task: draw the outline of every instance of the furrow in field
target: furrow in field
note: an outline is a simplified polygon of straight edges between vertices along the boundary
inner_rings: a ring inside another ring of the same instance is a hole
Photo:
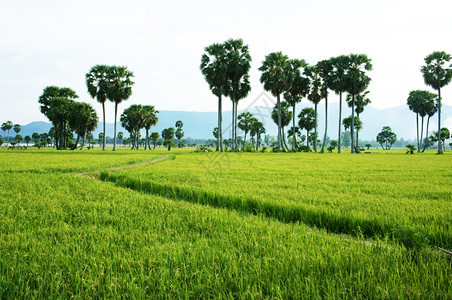
[[[407,226],[386,223],[378,219],[347,215],[343,215],[336,211],[325,211],[312,209],[299,205],[280,203],[257,198],[222,194],[200,189],[182,186],[164,184],[153,181],[132,178],[106,171],[101,171],[99,180],[111,182],[118,186],[141,192],[160,196],[176,200],[183,201],[244,212],[273,218],[285,223],[293,223],[300,222],[307,225],[325,229],[329,232],[340,234],[349,234],[353,236],[362,236],[366,238],[383,238],[387,237],[395,239],[409,248],[417,248],[428,244],[446,247],[451,243],[452,237],[448,237],[444,244],[435,243],[435,240],[429,241],[427,232]]]

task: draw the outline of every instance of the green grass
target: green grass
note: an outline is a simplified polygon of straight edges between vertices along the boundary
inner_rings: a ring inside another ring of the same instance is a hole
[[[349,218],[364,218],[414,228],[416,218],[404,215],[413,210],[420,221],[418,232],[422,236],[439,231],[440,218],[450,217],[450,189],[431,186],[431,182],[448,182],[451,156],[382,154],[369,156],[297,154],[205,154],[176,149],[176,157],[145,166],[102,173],[103,181],[76,176],[77,172],[108,168],[151,160],[169,153],[163,150],[131,152],[125,149],[116,153],[99,151],[61,152],[50,150],[0,151],[0,298],[160,298],[441,298],[446,299],[452,296],[452,266],[450,258],[433,247],[408,248],[397,239],[374,237],[373,244],[365,243],[363,238],[343,230],[341,234],[335,234],[326,226],[309,227],[302,219],[293,222],[271,213],[265,213],[226,203],[220,205],[210,202],[215,194],[222,201],[254,200],[256,205],[271,205],[282,213],[306,206],[312,213],[326,211],[339,216],[347,212]],[[117,181],[121,178],[126,182],[141,182],[135,187],[125,188]],[[139,188],[150,183],[161,188],[160,197],[155,188]],[[425,176],[418,178],[417,166],[425,167]],[[400,191],[381,190],[378,194],[380,187],[405,188]],[[423,190],[411,181],[415,179],[427,189]],[[443,176],[431,176],[434,171],[440,171]],[[444,228],[444,236],[450,233],[450,229]],[[367,173],[367,180],[357,180]],[[385,182],[377,179],[386,176]],[[439,214],[436,220],[432,211]],[[447,204],[442,210],[437,207]]]
[[[301,154],[247,153],[241,154],[197,153],[178,156],[176,160],[163,162],[157,165],[117,172],[103,172],[101,179],[112,181],[122,186],[177,199],[264,214],[285,222],[301,222],[337,233],[363,234],[367,237],[394,237],[408,246],[419,246],[423,244],[452,248],[452,195],[450,184],[452,173],[451,155],[438,156],[429,154],[411,156],[396,152],[392,154],[377,153],[373,155]]]

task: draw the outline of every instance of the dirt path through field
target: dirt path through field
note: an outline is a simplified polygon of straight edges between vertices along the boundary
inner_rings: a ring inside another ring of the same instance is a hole
[[[100,169],[84,172],[80,172],[75,175],[79,176],[96,180],[98,180],[98,175],[99,175],[101,171],[116,171],[126,169],[139,167],[157,163],[158,162],[168,159],[172,155],[164,155],[149,161],[146,161],[134,164],[123,165],[115,167]]]

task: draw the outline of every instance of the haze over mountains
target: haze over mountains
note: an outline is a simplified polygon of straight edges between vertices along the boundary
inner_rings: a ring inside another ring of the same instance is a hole
[[[363,128],[360,132],[360,139],[367,140],[375,140],[377,135],[381,130],[383,126],[390,126],[397,135],[398,139],[415,139],[415,114],[409,110],[407,105],[403,105],[384,109],[367,106],[360,117],[363,122]],[[213,139],[212,131],[217,125],[217,112],[173,111],[161,111],[158,115],[159,121],[157,126],[151,128],[151,132],[156,131],[160,133],[165,128],[174,127],[176,120],[183,120],[184,126],[185,138]],[[273,107],[255,106],[246,110],[252,113],[264,124],[267,134],[277,136],[277,127],[271,118],[271,111]],[[336,139],[338,130],[338,102],[329,104],[328,109],[328,136],[332,139]],[[35,132],[41,133],[48,132],[51,127],[51,123],[41,122],[33,122],[26,125],[22,125],[21,136],[30,135]],[[447,127],[452,130],[452,106],[443,105],[442,112],[442,127]],[[231,111],[223,111],[223,120],[224,138],[230,137]],[[323,137],[324,123],[324,103],[318,105],[319,121],[318,131],[319,137]],[[431,118],[430,122],[429,131],[431,132],[437,128],[437,114]],[[112,137],[114,133],[114,128],[112,123],[107,123],[106,130],[108,136]],[[351,109],[345,104],[343,104],[343,119],[351,114]],[[313,107],[312,103],[302,103],[297,106],[297,114],[305,107]],[[96,139],[102,130],[102,122],[99,122],[97,129],[92,133]],[[123,131],[125,136],[128,137],[127,131],[120,126],[120,122],[118,122],[118,132]],[[16,135],[12,130],[10,136]],[[243,110],[239,110],[239,115]],[[239,134],[244,135],[240,131]]]

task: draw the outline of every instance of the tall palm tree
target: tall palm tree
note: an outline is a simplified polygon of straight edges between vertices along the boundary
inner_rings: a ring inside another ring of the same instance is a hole
[[[149,139],[149,131],[151,127],[151,126],[155,126],[158,122],[158,117],[155,115],[160,112],[159,111],[155,109],[155,107],[151,105],[143,105],[142,110],[143,124],[146,131],[145,144],[145,151],[147,147],[151,150]]]
[[[230,39],[225,42],[225,46],[227,61],[227,77],[231,84],[230,97],[231,98],[233,107],[232,112],[232,141],[233,139],[232,151],[237,151],[237,110],[238,102],[249,94],[251,87],[249,83],[249,72],[251,65],[251,57],[249,52],[248,45],[245,45],[242,39]]]
[[[315,110],[309,107],[307,107],[302,109],[302,110],[298,116],[299,120],[299,128],[302,129],[306,129],[307,135],[306,133],[307,151],[309,148],[309,133],[312,129],[316,127],[316,121],[317,119],[315,115]]]
[[[117,150],[116,149],[117,131],[117,107],[122,101],[126,100],[131,96],[132,92],[132,87],[134,83],[131,79],[134,76],[132,72],[128,70],[126,66],[111,66],[107,74],[108,83],[107,87],[107,99],[115,103],[114,133],[114,140],[113,151]]]
[[[451,55],[443,51],[437,51],[432,53],[425,58],[425,65],[421,69],[423,76],[425,84],[430,86],[434,89],[438,91],[438,132],[441,132],[441,88],[449,84],[452,78],[452,65],[449,63],[452,59]],[[442,154],[443,152],[440,139],[438,139],[438,154]]]
[[[359,120],[359,116],[364,110],[365,106],[366,106],[371,103],[371,101],[367,96],[369,93],[369,91],[364,91],[355,96],[355,112]],[[346,101],[349,107],[352,107],[352,99],[351,94],[347,95]],[[355,125],[356,131],[356,136],[355,147],[358,147],[359,141],[358,143],[359,137],[359,130],[358,130]]]
[[[103,118],[103,131],[102,146],[102,150],[105,151],[106,137],[106,127],[105,104],[107,98],[108,80],[107,75],[109,72],[110,67],[106,65],[96,65],[91,68],[91,70],[85,75],[87,88],[89,93],[91,97],[96,99],[96,101],[102,104]]]
[[[279,115],[278,113],[278,108],[276,105],[273,109],[271,115],[272,118],[275,123],[278,124],[278,114],[279,116],[280,114],[281,127],[281,131],[282,147],[288,150],[288,148],[285,141],[285,133],[284,128],[289,125],[291,120],[293,120],[293,116],[289,109],[291,105],[287,102],[285,101],[281,101],[280,105]]]
[[[333,69],[331,78],[330,83],[330,88],[337,94],[339,94],[339,116],[338,121],[339,119],[338,130],[338,153],[341,153],[341,145],[342,113],[342,93],[346,92],[347,88],[347,74],[349,66],[349,56],[342,55],[337,57],[330,59],[332,61]]]
[[[325,92],[322,82],[319,68],[316,66],[311,66],[306,69],[306,73],[310,79],[310,88],[308,96],[308,100],[314,103],[315,109],[315,119],[314,136],[315,136],[313,145],[315,153],[317,151],[317,124],[318,126],[317,118],[318,114],[317,109],[318,111],[318,105],[322,98],[324,98]]]
[[[316,66],[322,79],[323,83],[323,87],[324,91],[322,96],[325,98],[325,127],[323,140],[322,144],[321,153],[324,153],[324,150],[326,142],[327,137],[328,117],[328,89],[330,88],[331,82],[331,78],[333,75],[333,64],[331,60],[323,60],[318,62]]]
[[[13,130],[16,132],[17,135],[21,130],[21,125],[19,124],[14,124]]]
[[[287,86],[287,78],[289,58],[281,52],[274,52],[267,55],[262,63],[261,67],[259,69],[262,73],[260,78],[260,82],[264,85],[264,89],[271,92],[277,99],[278,119],[278,139],[277,143],[278,147],[278,152],[280,152],[282,147],[281,130],[281,119],[280,100],[280,96],[285,90]]]
[[[352,97],[352,107],[351,128],[351,153],[355,153],[354,130],[355,124],[354,126],[355,102],[355,96],[362,92],[367,88],[369,84],[371,79],[366,75],[366,71],[372,70],[372,66],[371,61],[365,54],[350,54],[349,59],[349,71],[347,74],[347,91]]]
[[[9,133],[10,131],[13,127],[13,123],[11,121],[7,121],[2,124],[2,130],[5,131],[7,130],[8,132],[8,143],[10,142]]]
[[[302,75],[302,68],[303,70],[307,67],[307,63],[303,60],[293,59],[289,61],[289,68],[287,85],[286,90],[283,95],[285,100],[292,106],[292,116],[293,128],[296,128],[296,120],[295,122],[296,114],[296,103],[301,102],[302,98],[306,96],[309,90],[309,85],[310,83],[308,78]],[[297,139],[293,138],[292,145],[292,151],[296,151],[296,140]]]
[[[432,93],[430,93],[430,95],[428,99],[423,103],[421,111],[426,114],[427,118],[426,130],[425,133],[425,139],[422,138],[423,135],[421,133],[421,140],[423,143],[423,148],[422,152],[424,152],[427,146],[426,140],[428,139],[429,123],[430,119],[438,110],[438,103],[436,103],[435,98],[436,100],[436,95]]]
[[[258,121],[257,120],[250,112],[242,112],[238,117],[238,128],[239,128],[244,131],[244,144],[246,141],[246,137],[247,133],[251,130],[251,127],[254,121]]]
[[[219,134],[217,138],[217,143],[219,144],[220,152],[223,152],[222,129],[222,95],[226,96],[229,95],[230,87],[230,83],[227,77],[227,62],[225,45],[216,43],[205,47],[205,53],[202,55],[200,69],[206,80],[212,93],[218,97],[218,122]]]
[[[256,136],[256,146],[255,150],[258,150],[260,145],[261,135],[264,134],[265,134],[265,129],[263,123],[259,121],[255,118],[254,117],[251,125],[250,134],[252,136]]]

